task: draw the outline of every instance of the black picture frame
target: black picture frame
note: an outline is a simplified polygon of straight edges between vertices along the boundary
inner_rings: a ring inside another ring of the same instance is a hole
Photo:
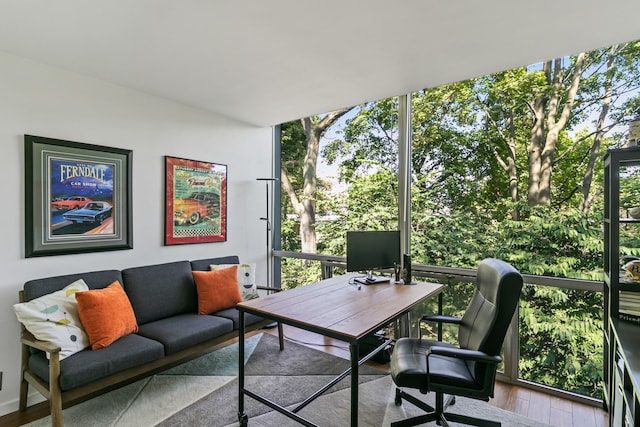
[[[132,150],[122,149],[24,134],[25,160],[25,257],[32,257],[132,249],[133,245],[132,224]]]

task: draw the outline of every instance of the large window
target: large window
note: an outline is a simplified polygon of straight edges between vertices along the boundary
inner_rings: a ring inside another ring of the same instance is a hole
[[[346,230],[384,230],[400,228],[403,223],[400,189],[402,178],[410,177],[410,222],[405,226],[414,263],[474,269],[485,256],[506,259],[524,274],[599,281],[602,275],[602,156],[607,147],[621,147],[628,143],[628,124],[640,114],[640,42],[632,42],[551,60],[440,87],[423,90],[410,95],[410,160],[405,166],[398,160],[403,151],[399,128],[403,120],[396,97],[282,124],[281,152],[282,182],[281,249],[288,251],[344,256]],[[592,352],[602,353],[602,294],[595,292],[527,284],[520,308],[520,373],[524,379],[600,397],[601,364],[597,357],[587,360]],[[320,278],[321,263],[297,259],[282,260],[282,287],[294,287]]]

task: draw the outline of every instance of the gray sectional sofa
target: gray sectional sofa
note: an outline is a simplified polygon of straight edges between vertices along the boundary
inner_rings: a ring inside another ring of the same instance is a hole
[[[211,264],[238,264],[237,255],[193,261],[182,261],[117,270],[106,270],[38,279],[26,282],[20,297],[25,302],[59,290],[76,280],[83,279],[90,289],[102,289],[117,279],[122,285],[131,303],[138,325],[138,332],[124,336],[107,347],[96,350],[86,349],[60,360],[57,356],[58,348],[50,343],[36,340],[24,329],[22,338],[22,380],[20,392],[20,411],[26,410],[29,383],[49,400],[53,426],[62,426],[62,408],[124,385],[205,354],[217,348],[222,343],[237,336],[239,315],[235,307],[207,315],[197,315],[197,294],[192,271],[208,271]],[[244,320],[248,331],[264,327],[270,321],[248,314]],[[281,347],[283,342],[280,328]]]

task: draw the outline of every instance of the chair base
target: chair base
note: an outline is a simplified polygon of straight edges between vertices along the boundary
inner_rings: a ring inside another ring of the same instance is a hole
[[[398,421],[391,423],[391,427],[405,427],[414,426],[434,421],[438,425],[449,427],[448,421],[455,422],[480,427],[501,427],[501,423],[472,417],[459,414],[447,413],[446,408],[455,404],[455,396],[449,396],[445,404],[443,393],[436,392],[436,409],[431,406],[396,387],[395,405],[400,406],[403,399],[426,412],[426,414],[403,420]]]

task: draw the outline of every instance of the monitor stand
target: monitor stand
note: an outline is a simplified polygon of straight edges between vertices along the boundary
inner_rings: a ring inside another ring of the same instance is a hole
[[[390,282],[390,279],[382,276],[374,276],[370,270],[367,275],[368,276],[362,277],[358,277],[353,280],[357,283],[358,283],[367,285]]]

